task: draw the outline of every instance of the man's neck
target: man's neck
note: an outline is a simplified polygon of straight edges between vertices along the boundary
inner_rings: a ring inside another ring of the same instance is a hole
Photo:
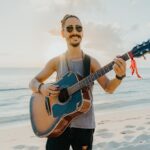
[[[70,46],[70,48],[69,46],[67,52],[68,58],[73,59],[78,58],[82,58],[82,51],[80,47],[81,46],[75,47]]]

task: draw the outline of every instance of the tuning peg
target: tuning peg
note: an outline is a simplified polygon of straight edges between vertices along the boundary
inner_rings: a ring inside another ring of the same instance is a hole
[[[140,45],[139,44],[137,45],[136,46],[135,48],[139,49]]]
[[[140,45],[145,46],[147,44],[144,42]]]
[[[143,55],[144,60],[146,60],[146,57]]]

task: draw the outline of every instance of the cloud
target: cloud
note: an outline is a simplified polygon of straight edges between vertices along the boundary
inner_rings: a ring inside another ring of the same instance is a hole
[[[147,27],[150,28],[150,21],[148,24],[147,22]]]
[[[139,30],[139,24],[135,24],[133,25],[132,25],[129,32],[131,31],[135,31]]]
[[[110,24],[107,25],[101,24],[88,23],[85,28],[85,38],[87,42],[86,47],[96,49],[94,50],[106,51],[110,53],[111,52],[118,52],[122,46],[122,41],[120,33],[120,30],[114,26]]]
[[[8,52],[0,52],[0,56],[10,56],[13,55]]]
[[[60,36],[60,30],[55,28],[56,29],[53,29],[49,30],[49,33],[53,36]]]
[[[34,11],[39,12],[43,12],[44,10],[44,12],[49,10],[50,4],[54,1],[44,0],[40,1],[42,0],[30,0],[30,3],[32,7],[34,10]]]
[[[94,16],[102,11],[104,7],[103,8],[102,0],[93,0],[91,3],[91,0],[41,0],[30,0],[31,6],[32,4],[32,9],[36,12],[49,12],[50,17],[53,18],[57,18],[57,16],[62,16],[62,14],[69,14],[67,13],[79,15],[84,18],[85,16],[94,14],[92,15]]]
[[[139,0],[131,0],[128,2],[132,5],[131,6],[135,7],[138,3]]]

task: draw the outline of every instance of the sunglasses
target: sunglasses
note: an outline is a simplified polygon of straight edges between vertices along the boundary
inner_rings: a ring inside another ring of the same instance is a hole
[[[82,32],[82,26],[78,25],[72,26],[74,25],[70,25],[66,27],[67,32],[71,33],[74,29],[74,27],[77,32]]]

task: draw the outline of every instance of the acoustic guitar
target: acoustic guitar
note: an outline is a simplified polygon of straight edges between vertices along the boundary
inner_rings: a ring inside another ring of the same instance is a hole
[[[40,137],[56,137],[62,134],[69,125],[74,118],[82,114],[87,112],[90,109],[91,105],[90,96],[88,88],[95,80],[107,73],[113,69],[114,61],[111,62],[95,72],[86,77],[81,80],[81,78],[73,72],[69,72],[64,75],[60,80],[54,83],[54,85],[59,85],[60,89],[60,93],[57,97],[52,96],[48,96],[46,97],[39,93],[33,93],[30,100],[30,116],[31,120],[32,128],[35,134]],[[149,52],[150,52],[150,40],[146,42],[145,42],[140,45],[135,46],[132,50],[128,52],[120,57],[126,61],[129,59],[133,59],[135,57],[140,57]]]

